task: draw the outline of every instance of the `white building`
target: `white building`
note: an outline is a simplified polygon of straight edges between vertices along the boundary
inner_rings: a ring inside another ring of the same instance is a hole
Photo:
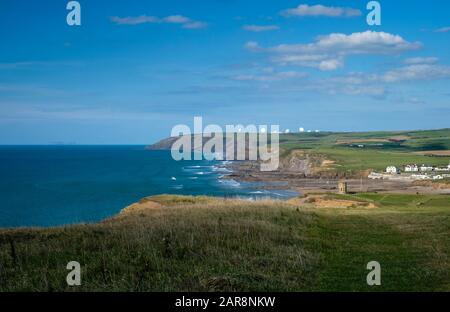
[[[394,166],[388,166],[386,169],[386,173],[395,174],[396,174],[400,171]]]
[[[418,166],[415,164],[411,165],[406,165],[405,168],[405,172],[418,172],[419,170]]]
[[[433,171],[434,168],[431,166],[426,165],[422,165],[420,168],[421,173],[422,172],[426,172]]]
[[[450,163],[447,167],[435,168],[435,170],[440,171],[450,171]]]

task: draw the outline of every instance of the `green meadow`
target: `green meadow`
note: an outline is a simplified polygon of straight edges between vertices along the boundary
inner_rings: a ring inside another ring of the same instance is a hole
[[[101,223],[45,229],[16,229],[0,231],[0,291],[450,291],[450,195],[404,195],[363,193],[350,195],[328,195],[331,200],[352,200],[356,204],[346,208],[318,208],[308,204],[297,204],[291,201],[258,201],[254,202],[203,197],[161,195],[141,200],[146,208],[131,211]],[[82,269],[82,286],[70,287],[66,285],[66,264],[73,260],[80,262]],[[366,282],[367,263],[374,260],[381,264],[381,286],[368,286]]]
[[[291,151],[298,149],[304,150],[311,154],[323,155],[336,162],[332,169],[337,171],[353,173],[369,170],[384,170],[388,165],[401,166],[412,163],[440,166],[447,166],[450,162],[450,156],[431,156],[418,155],[424,151],[437,151],[450,150],[450,129],[415,131],[379,132],[365,132],[339,133],[329,132],[280,134],[280,145],[283,157]]]

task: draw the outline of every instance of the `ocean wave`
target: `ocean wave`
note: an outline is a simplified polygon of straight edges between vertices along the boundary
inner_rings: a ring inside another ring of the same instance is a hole
[[[212,165],[195,165],[193,166],[186,166],[182,167],[183,169],[192,170],[204,168],[212,168],[216,166]]]
[[[263,194],[266,192],[260,191],[252,191],[254,192],[250,192],[250,194]]]
[[[226,173],[230,173],[233,171],[229,169],[224,167],[218,166],[213,166],[212,170],[218,172]]]
[[[241,185],[242,184],[232,179],[222,179],[224,180],[219,180],[219,183],[223,183],[221,184],[232,187],[240,187]]]

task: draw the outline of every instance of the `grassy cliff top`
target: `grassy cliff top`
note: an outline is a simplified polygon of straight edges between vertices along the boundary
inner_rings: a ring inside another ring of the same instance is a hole
[[[363,194],[349,195],[314,195],[310,198],[298,198],[288,201],[244,201],[215,198],[165,195],[147,198],[127,208],[118,216],[98,224],[79,225],[45,229],[0,230],[0,291],[26,290],[35,291],[241,291],[294,291],[337,290],[341,291],[400,290],[450,290],[450,196],[375,194]],[[77,288],[66,287],[66,264],[74,259],[82,264],[82,285]],[[367,263],[373,260],[380,262],[382,269],[382,286],[371,288],[366,285]]]

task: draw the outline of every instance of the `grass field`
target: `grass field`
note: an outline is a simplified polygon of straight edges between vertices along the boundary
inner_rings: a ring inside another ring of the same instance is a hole
[[[387,132],[337,133],[330,132],[285,134],[280,135],[280,146],[283,151],[282,155],[287,155],[291,150],[302,149],[311,154],[320,154],[336,162],[333,169],[337,171],[353,173],[369,170],[384,170],[387,166],[392,165],[400,167],[409,163],[428,164],[438,166],[447,166],[450,162],[450,156],[426,156],[417,154],[417,152],[430,151],[441,151],[450,150],[450,128],[440,130],[414,131]]]
[[[203,197],[169,196],[158,196],[143,200],[141,208],[129,210],[119,217],[97,224],[47,229],[21,229],[0,231],[0,291],[24,290],[33,291],[219,291],[395,291],[450,291],[450,196],[374,194],[363,194],[349,195],[328,195],[333,199],[355,201],[356,205],[348,208],[317,209],[313,204],[298,205],[294,202],[266,201],[252,202]],[[66,264],[74,259],[82,264],[82,285],[77,288],[66,287]],[[369,287],[366,283],[366,264],[373,259],[381,263],[382,286]],[[368,208],[357,203],[373,203],[377,208]]]

